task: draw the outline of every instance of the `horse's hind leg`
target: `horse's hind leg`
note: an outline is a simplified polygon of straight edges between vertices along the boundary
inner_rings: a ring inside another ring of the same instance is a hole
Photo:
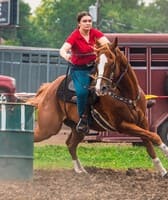
[[[143,140],[144,144],[149,155],[152,159],[154,165],[156,169],[160,172],[161,176],[165,176],[167,173],[166,169],[164,168],[159,158],[158,158],[154,149],[154,147],[151,141],[144,139]]]
[[[168,158],[168,148],[162,141],[159,135],[158,134],[142,128],[133,124],[126,122],[122,122],[123,132],[125,132],[131,134],[135,134],[136,132],[136,135],[141,137],[143,140],[146,147],[148,153],[150,157],[151,157],[156,168],[158,169],[162,176],[165,176],[167,173],[166,169],[163,167],[161,162],[158,157],[157,157],[152,143],[156,144],[165,154]]]
[[[59,131],[61,129],[62,123],[60,122],[61,123],[57,123],[57,127],[53,128],[53,131],[49,130],[49,128],[47,128],[43,127],[43,129],[39,127],[38,123],[37,123],[35,128],[34,131],[34,142],[40,142],[51,137],[52,135],[56,135]]]
[[[75,172],[80,173],[87,173],[83,166],[81,164],[79,158],[78,160],[77,152],[77,148],[79,143],[83,140],[84,137],[85,136],[76,132],[75,128],[72,128],[72,131],[66,141],[67,146],[73,161],[74,168]]]
[[[45,138],[46,140],[45,134],[41,134],[41,132],[37,123],[36,126],[34,130],[34,142],[40,142],[44,140]]]

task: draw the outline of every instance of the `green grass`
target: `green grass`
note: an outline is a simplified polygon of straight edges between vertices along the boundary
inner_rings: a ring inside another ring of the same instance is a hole
[[[89,166],[103,168],[119,169],[136,168],[154,168],[151,160],[146,152],[145,148],[141,146],[116,145],[108,144],[109,145],[101,144],[81,144],[78,149],[78,155],[83,165],[89,167]],[[35,146],[34,151],[34,167],[37,169],[42,169],[46,168],[53,169],[64,168],[68,169],[72,168],[71,158],[68,151],[66,146],[61,146]],[[168,168],[168,161],[167,159],[158,148],[155,147],[158,156],[161,160],[166,168]]]

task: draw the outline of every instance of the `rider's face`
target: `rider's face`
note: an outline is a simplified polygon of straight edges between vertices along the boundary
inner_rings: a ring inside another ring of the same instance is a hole
[[[89,16],[83,16],[80,21],[79,24],[79,26],[81,29],[88,30],[92,28],[92,18]]]

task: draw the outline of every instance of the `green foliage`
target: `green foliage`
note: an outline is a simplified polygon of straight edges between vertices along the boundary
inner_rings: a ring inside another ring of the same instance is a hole
[[[119,0],[99,0],[100,4],[99,13],[99,20],[98,27],[104,32],[124,32],[128,33],[151,32],[165,32],[167,29],[164,23],[167,23],[166,19],[167,17],[165,6],[166,0],[162,1],[156,0],[156,3],[150,4],[146,7],[143,1],[135,0],[125,0],[127,1]],[[61,46],[65,39],[76,26],[76,15],[79,11],[84,10],[88,10],[89,6],[93,4],[94,5],[96,1],[91,0],[83,1],[76,0],[72,1],[62,0],[42,0],[42,4],[40,8],[36,12],[36,18],[37,26],[42,27],[44,31],[46,38],[49,38],[48,42],[50,47],[54,47],[58,48]],[[157,11],[159,8],[159,12]],[[164,12],[161,11],[164,10]]]
[[[91,1],[87,0],[82,2],[78,0],[71,1],[63,0],[58,1],[52,0],[43,0],[42,2],[42,6],[36,10],[36,17],[35,21],[38,27],[43,27],[44,35],[49,38],[48,42],[50,47],[55,47],[59,48],[60,47],[67,36],[76,26],[76,15],[79,11],[84,10],[88,10],[88,6],[91,5]]]
[[[28,46],[51,47],[58,48],[62,45],[65,39],[72,31],[77,25],[76,16],[78,12],[84,10],[88,11],[90,5],[95,5],[96,0],[87,0],[83,1],[77,0],[72,1],[62,0],[42,0],[40,7],[38,7],[34,15],[31,14],[29,5],[20,0],[20,22],[18,28],[9,28],[5,27],[0,29],[0,36],[4,38],[9,43],[17,45]],[[153,0],[153,2],[147,6],[144,4],[143,0],[99,0],[100,5],[99,7],[98,20],[98,28],[104,32],[120,32],[127,33],[160,32],[164,33],[168,31],[167,29],[168,25],[167,14],[167,0]]]
[[[89,145],[83,144],[78,149],[78,155],[83,165],[88,167],[89,166],[101,168],[123,169],[132,168],[153,168],[152,162],[147,153],[144,147],[134,147],[126,145],[119,146],[114,145],[94,144]],[[36,145],[34,153],[34,164],[35,168],[72,168],[71,158],[67,149],[67,147],[63,146],[45,146],[41,147],[37,146]],[[161,160],[163,161],[164,165],[168,167],[167,158],[156,148],[157,153]]]
[[[18,40],[6,40],[5,43],[5,45],[18,46],[20,46],[20,41]]]

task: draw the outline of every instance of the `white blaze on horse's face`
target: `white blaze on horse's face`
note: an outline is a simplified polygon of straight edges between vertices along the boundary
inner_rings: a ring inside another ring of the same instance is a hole
[[[98,78],[95,86],[96,94],[99,96],[101,93],[101,82],[102,78],[100,77],[103,77],[105,65],[107,62],[108,61],[106,55],[105,54],[101,54],[99,58],[99,63],[97,67],[98,73]]]

